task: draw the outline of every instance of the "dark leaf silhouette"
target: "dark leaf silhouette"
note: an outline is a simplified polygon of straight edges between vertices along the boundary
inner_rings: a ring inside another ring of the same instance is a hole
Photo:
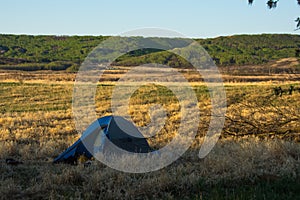
[[[277,4],[279,0],[268,0],[267,3],[268,8],[271,9],[276,8],[277,6]],[[299,30],[300,28],[300,17],[299,17],[294,21],[297,23],[296,26],[297,29],[295,30]],[[248,0],[249,5],[252,5],[254,1],[255,0]],[[300,0],[297,0],[297,4],[300,5]]]
[[[294,21],[298,24],[296,25],[299,30],[300,26],[300,17],[299,17]]]
[[[269,8],[270,9],[278,7],[277,6],[277,2],[279,1],[269,0],[267,3],[267,4]]]

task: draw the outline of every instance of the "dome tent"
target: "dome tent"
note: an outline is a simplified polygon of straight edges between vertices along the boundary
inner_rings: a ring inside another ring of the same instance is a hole
[[[94,121],[83,133],[80,139],[79,139],[71,146],[67,150],[62,153],[56,158],[54,159],[53,163],[61,163],[59,162],[75,164],[78,158],[83,155],[89,159],[93,158],[93,153],[101,152],[106,153],[110,153],[106,151],[112,149],[107,147],[112,144],[123,150],[134,153],[146,153],[154,151],[149,145],[147,141],[135,126],[131,123],[125,119],[119,116],[105,116]],[[108,139],[111,142],[107,142]]]

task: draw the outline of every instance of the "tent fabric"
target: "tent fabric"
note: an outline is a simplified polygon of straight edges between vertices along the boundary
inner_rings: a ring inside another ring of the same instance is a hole
[[[149,145],[147,141],[135,126],[131,123],[125,119],[119,116],[105,116],[94,121],[83,133],[80,139],[78,140],[64,152],[54,159],[54,163],[64,162],[67,163],[76,163],[79,156],[83,155],[89,159],[93,157],[92,153],[96,153],[100,152],[107,153],[107,149],[110,150],[115,148],[112,144],[123,150],[134,153],[147,153],[153,151]]]

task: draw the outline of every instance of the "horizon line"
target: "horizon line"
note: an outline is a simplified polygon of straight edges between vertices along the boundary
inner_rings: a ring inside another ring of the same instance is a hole
[[[0,32],[0,35],[12,35],[19,36],[17,35],[28,36],[47,36],[66,37],[77,37],[75,36],[82,37],[100,37],[98,36],[107,37],[129,37],[127,36],[115,34],[106,34],[108,35],[102,34],[65,34],[45,33],[12,33]],[[181,38],[198,39],[212,39],[222,37],[229,37],[247,35],[253,36],[258,35],[300,35],[295,33],[296,34],[290,33],[269,33],[265,32],[267,33],[244,33],[228,34],[220,35],[205,37],[196,37],[186,36]],[[132,35],[132,37],[143,37],[147,38],[148,37],[174,38],[178,38],[180,37],[168,36],[146,36],[146,37],[142,35]]]

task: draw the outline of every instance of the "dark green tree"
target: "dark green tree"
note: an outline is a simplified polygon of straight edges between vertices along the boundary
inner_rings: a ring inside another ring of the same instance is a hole
[[[279,0],[268,0],[267,3],[266,3],[269,9],[272,9],[277,7],[277,2],[278,4]],[[299,17],[295,20],[296,24],[296,30],[299,30],[300,28],[300,17]],[[248,0],[248,2],[251,6],[253,4],[254,0]],[[300,0],[297,0],[297,4],[300,5]]]

